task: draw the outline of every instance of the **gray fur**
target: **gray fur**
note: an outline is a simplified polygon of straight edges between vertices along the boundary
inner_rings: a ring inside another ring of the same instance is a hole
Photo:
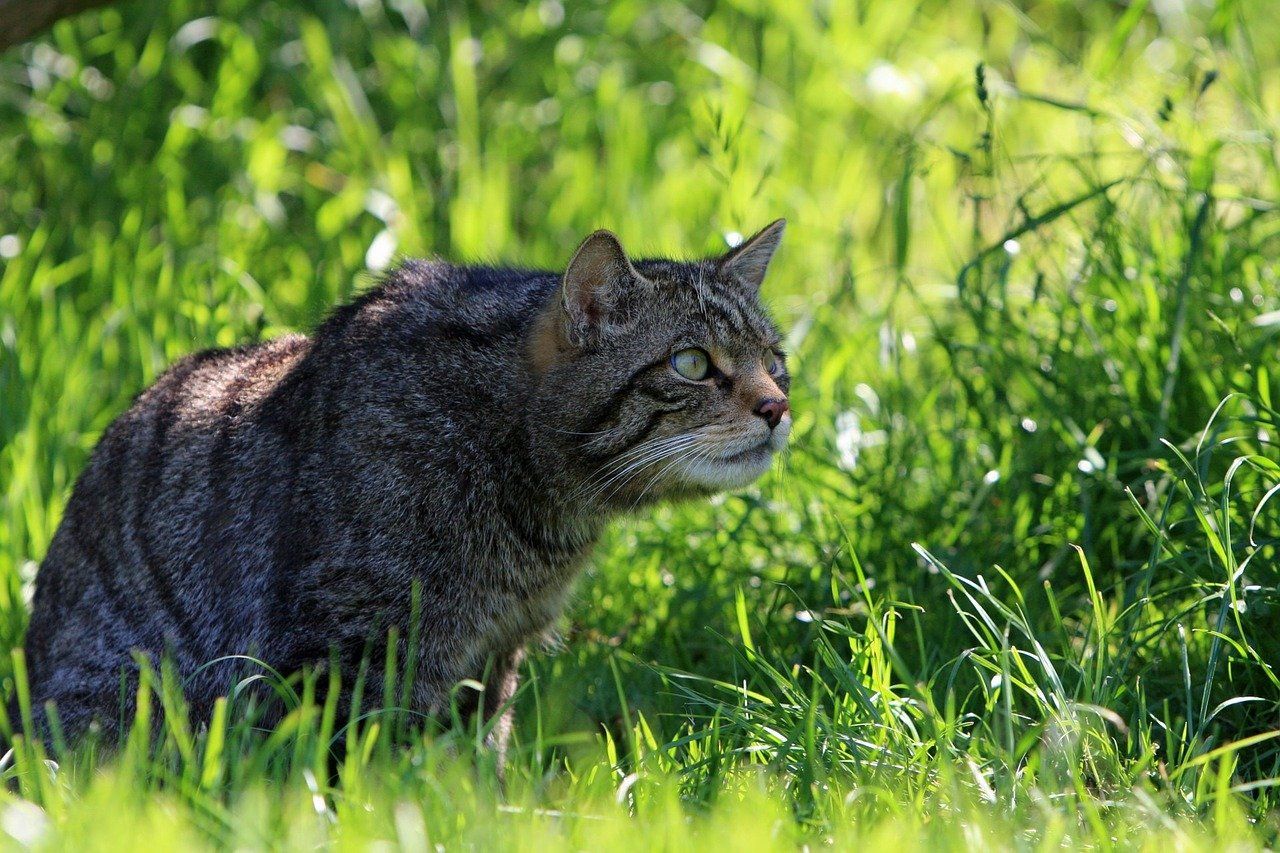
[[[362,657],[372,666],[365,683],[379,687],[388,629],[419,637],[410,706],[438,715],[459,679],[489,677],[484,712],[495,714],[511,694],[525,644],[555,621],[598,533],[610,517],[657,500],[703,495],[754,480],[785,441],[790,418],[773,430],[752,412],[763,398],[783,399],[790,383],[783,367],[770,377],[760,361],[779,336],[756,300],[755,286],[727,269],[743,250],[716,261],[628,261],[612,235],[589,238],[579,256],[605,258],[607,275],[576,263],[565,273],[457,266],[437,261],[408,261],[371,292],[335,312],[310,338],[293,335],[254,346],[198,353],[175,364],[108,428],[78,482],[39,574],[27,647],[34,702],[55,703],[66,732],[76,736],[93,721],[114,733],[138,675],[131,654],[171,655],[197,719],[242,671],[243,664],[201,665],[226,655],[254,655],[284,673],[337,661],[348,686]],[[723,374],[695,383],[676,375],[669,363],[671,352],[692,345],[710,351]],[[412,627],[411,589],[421,589],[419,623]],[[771,254],[780,226],[762,233]],[[581,293],[592,293],[591,310],[582,311]],[[499,748],[511,721],[496,726]],[[611,239],[624,263],[608,255]]]

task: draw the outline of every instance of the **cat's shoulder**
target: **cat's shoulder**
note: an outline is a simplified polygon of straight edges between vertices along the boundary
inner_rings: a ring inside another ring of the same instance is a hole
[[[436,259],[409,259],[388,274],[382,286],[388,294],[406,300],[446,309],[474,303],[520,302],[532,291],[546,290],[559,279],[555,272],[525,267],[483,264],[462,265]]]
[[[508,328],[527,320],[545,300],[559,280],[558,274],[548,271],[517,267],[489,265],[461,265],[432,259],[410,259],[386,274],[377,286],[348,305],[338,309],[331,320],[331,328],[344,328],[347,334],[372,327],[397,327],[397,334],[429,332],[434,329],[464,327],[478,332],[497,327]]]

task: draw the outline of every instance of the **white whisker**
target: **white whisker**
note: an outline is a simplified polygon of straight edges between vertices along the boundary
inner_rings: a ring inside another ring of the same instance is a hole
[[[635,510],[649,490],[661,480],[675,465],[691,461],[704,461],[710,456],[712,447],[704,445],[700,447],[695,445],[694,449],[692,454],[684,454],[673,459],[659,471],[653,475],[630,507]],[[687,457],[693,456],[692,460]]]
[[[584,486],[580,494],[591,491],[587,499],[593,501],[609,486],[617,482],[614,492],[622,486],[638,471],[663,459],[668,455],[679,451],[685,445],[697,439],[696,433],[686,433],[681,435],[665,437],[644,442],[620,455],[602,467],[595,477]]]
[[[625,486],[639,473],[660,463],[668,457],[679,453],[704,437],[704,430],[695,430],[690,432],[645,443],[643,452],[640,447],[610,464],[618,469],[603,479],[593,496],[598,496],[605,488],[614,485],[606,499],[610,498],[621,488]]]
[[[630,483],[632,479],[646,469],[651,468],[661,463],[667,458],[678,455],[693,442],[691,440],[664,447],[660,452],[648,455],[644,459],[634,462],[605,482],[595,494],[597,495],[612,482],[617,482],[604,500],[608,501],[621,489]]]

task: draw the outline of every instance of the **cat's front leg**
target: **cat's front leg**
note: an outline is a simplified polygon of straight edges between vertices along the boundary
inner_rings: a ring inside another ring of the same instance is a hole
[[[512,651],[495,657],[486,679],[483,706],[484,721],[492,726],[486,739],[486,745],[495,752],[499,777],[503,776],[507,754],[507,749],[514,721],[514,707],[511,701],[519,685],[519,668],[524,659],[525,652],[522,646]]]
[[[507,748],[514,720],[514,709],[510,703],[518,686],[519,667],[524,658],[524,647],[491,656],[485,663],[483,671],[471,676],[472,685],[459,684],[465,677],[458,674],[446,677],[437,666],[427,666],[420,670],[412,693],[414,710],[430,715],[444,722],[455,716],[470,731],[477,725],[487,728],[484,744],[494,752],[499,779],[503,774]],[[478,675],[482,680],[481,690],[474,689],[474,680]]]

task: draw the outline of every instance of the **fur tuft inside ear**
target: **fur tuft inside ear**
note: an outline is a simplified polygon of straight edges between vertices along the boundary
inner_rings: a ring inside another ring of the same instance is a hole
[[[759,291],[769,264],[778,246],[785,229],[786,222],[783,218],[773,222],[729,252],[719,262],[720,272],[743,283],[753,294]]]
[[[575,253],[564,275],[562,285],[562,303],[572,332],[577,337],[608,324],[622,307],[628,290],[642,278],[632,265],[617,237],[607,230],[598,230],[584,240]]]

